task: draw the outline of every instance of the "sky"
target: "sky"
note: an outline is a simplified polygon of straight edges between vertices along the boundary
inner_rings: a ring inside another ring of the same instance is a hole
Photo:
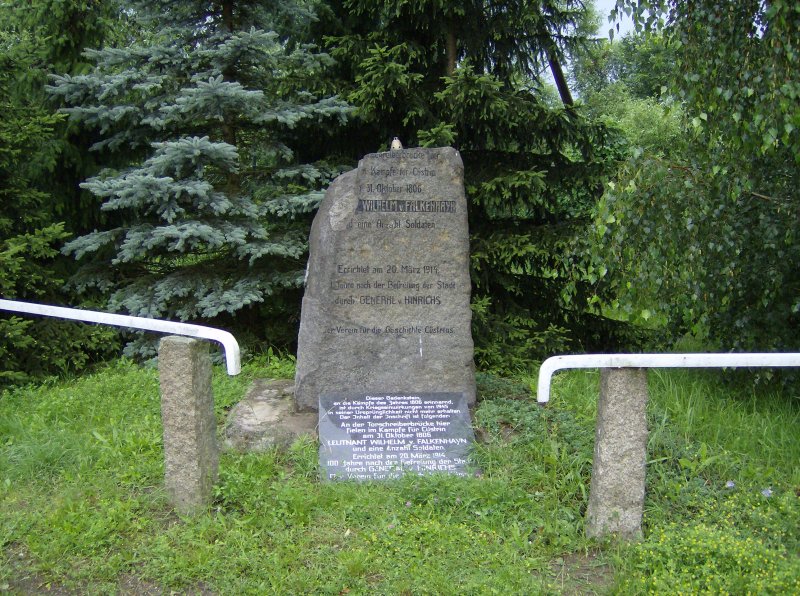
[[[601,24],[598,31],[598,35],[602,37],[608,37],[608,31],[612,26],[607,20],[608,15],[615,5],[617,0],[595,0],[595,4],[597,11],[601,17]],[[621,37],[632,29],[632,20],[623,14],[623,19],[620,24],[619,32],[615,31],[615,39],[617,36]]]
[[[608,16],[610,12],[616,4],[616,0],[594,0],[595,7],[600,16],[600,25],[597,32],[598,37],[608,39],[608,32],[611,27],[616,25],[608,22]],[[623,17],[620,23],[620,27],[618,33],[615,28],[614,38],[618,39],[633,29],[633,24],[631,19],[623,13]],[[543,80],[553,85],[555,85],[550,68],[545,68],[542,73]],[[567,64],[566,68],[570,68]]]

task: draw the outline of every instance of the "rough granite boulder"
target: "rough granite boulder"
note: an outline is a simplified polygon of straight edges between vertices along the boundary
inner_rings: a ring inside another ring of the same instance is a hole
[[[290,380],[256,379],[244,399],[231,410],[226,427],[223,445],[225,449],[244,452],[263,451],[272,447],[286,448],[298,437],[305,434],[316,438],[317,416],[313,413],[299,413],[295,411],[294,394],[294,382]]]
[[[299,332],[295,398],[299,410],[317,410],[320,394],[334,392],[375,392],[386,393],[421,392],[464,392],[470,405],[476,401],[471,326],[468,225],[462,159],[454,148],[400,150],[367,155],[359,163],[358,169],[342,174],[329,188],[312,226],[306,288]]]

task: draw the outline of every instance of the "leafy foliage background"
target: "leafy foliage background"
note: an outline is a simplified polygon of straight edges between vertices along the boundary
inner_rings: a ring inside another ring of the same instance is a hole
[[[639,151],[626,163],[616,184],[606,195],[599,208],[596,243],[615,281],[615,291],[632,317],[657,310],[674,336],[691,330],[715,349],[749,351],[797,351],[800,304],[797,222],[800,106],[797,64],[800,41],[800,16],[793,1],[728,3],[632,2],[625,0],[617,9],[629,12],[649,40],[658,39],[674,57],[674,65],[663,89],[683,106],[683,140],[665,152]]]
[[[0,286],[5,297],[94,307],[212,324],[233,330],[246,343],[294,348],[310,221],[327,184],[366,153],[385,149],[395,135],[408,146],[456,146],[465,161],[470,212],[474,329],[477,365],[487,370],[515,370],[555,352],[637,350],[647,343],[664,349],[689,332],[708,350],[796,350],[800,289],[797,228],[800,106],[797,72],[799,17],[792,2],[683,3],[666,0],[620,0],[616,11],[631,14],[639,34],[610,44],[593,38],[597,23],[590,5],[576,0],[525,0],[504,2],[304,0],[271,3],[228,0],[211,6],[195,0],[112,3],[36,0],[27,6],[0,4],[0,99],[4,113],[0,151]],[[116,349],[110,334],[3,316],[5,379],[78,367]],[[571,89],[555,91],[544,82],[546,70],[556,72],[569,64]],[[147,343],[137,342],[128,353],[148,354]],[[69,358],[49,345],[69,345]]]

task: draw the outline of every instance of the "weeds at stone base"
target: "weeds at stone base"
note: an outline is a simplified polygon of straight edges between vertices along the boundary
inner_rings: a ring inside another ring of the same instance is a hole
[[[544,409],[520,394],[532,377],[509,381],[483,376],[485,391],[473,417],[483,439],[475,448],[473,477],[407,477],[397,482],[320,484],[317,479],[316,444],[300,440],[287,452],[224,456],[214,505],[205,515],[183,520],[170,512],[160,488],[162,473],[158,388],[155,372],[121,362],[93,375],[2,394],[0,407],[0,589],[21,593],[157,593],[164,590],[198,593],[526,593],[567,593],[711,591],[797,592],[800,572],[798,410],[782,396],[738,396],[706,376],[675,373],[651,375],[650,442],[644,541],[630,546],[587,541],[582,533],[591,467],[597,373],[569,373],[556,376],[552,404]],[[219,422],[253,377],[292,367],[269,355],[247,368],[243,378],[214,377]]]

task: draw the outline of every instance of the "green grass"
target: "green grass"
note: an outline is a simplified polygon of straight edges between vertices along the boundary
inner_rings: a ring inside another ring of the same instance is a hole
[[[726,373],[712,372],[654,370],[649,373],[650,402],[648,408],[648,464],[643,541],[620,549],[615,563],[617,582],[613,591],[621,593],[747,593],[770,594],[800,593],[800,403],[795,397],[774,392],[756,392],[728,382]],[[552,407],[569,411],[582,421],[592,420],[596,413],[599,372],[573,372],[555,377]]]
[[[322,483],[318,480],[316,444],[300,439],[287,451],[223,456],[213,505],[203,515],[181,519],[170,510],[164,493],[157,372],[121,361],[85,377],[19,389],[0,396],[0,591],[41,592],[49,586],[84,593],[159,591],[235,593],[395,594],[617,592],[791,593],[800,591],[800,444],[800,411],[797,400],[783,395],[746,393],[721,383],[719,374],[651,372],[649,467],[643,541],[630,545],[590,541],[583,536],[583,518],[588,497],[599,373],[569,372],[555,376],[551,405],[541,409],[530,396],[531,375],[509,380],[479,374],[480,402],[473,415],[480,440],[473,453],[473,475],[467,478],[440,476],[410,477],[387,483]],[[220,428],[229,407],[242,397],[253,377],[292,375],[293,361],[269,353],[245,367],[243,375],[231,379],[215,368],[214,393]]]

